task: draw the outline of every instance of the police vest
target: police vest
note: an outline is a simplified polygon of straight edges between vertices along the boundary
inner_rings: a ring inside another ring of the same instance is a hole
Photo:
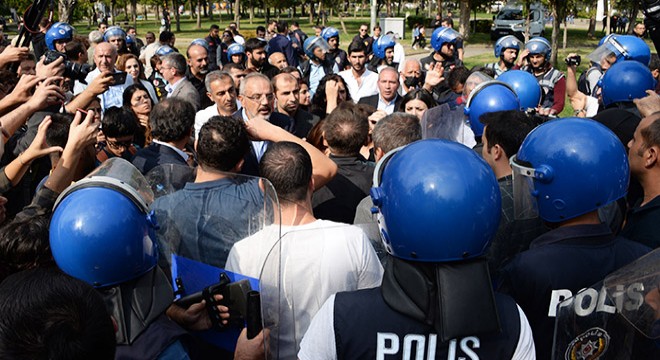
[[[495,62],[493,63],[489,63],[484,65],[484,68],[493,70],[495,74],[495,78],[496,78],[505,72],[507,70],[502,70],[499,65],[499,62]]]
[[[543,90],[544,94],[543,100],[541,106],[543,108],[551,108],[554,104],[554,89],[555,85],[560,79],[564,77],[563,73],[553,67],[550,71],[546,72],[543,76],[539,81],[539,84]]]
[[[310,79],[311,67],[311,61],[309,60],[305,60],[300,66],[300,67],[302,74],[302,78],[305,82],[309,84]],[[325,75],[334,74],[333,63],[328,61],[324,61],[320,64],[323,68]]]
[[[496,293],[495,295],[502,332],[463,337],[442,342],[431,327],[393,310],[385,302],[381,293],[381,287],[351,292],[336,293],[334,308],[334,325],[337,359],[446,359],[450,360],[465,359],[511,359],[517,347],[520,334],[520,320],[517,305],[510,297]]]

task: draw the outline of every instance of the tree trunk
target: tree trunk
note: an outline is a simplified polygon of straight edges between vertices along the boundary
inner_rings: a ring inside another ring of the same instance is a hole
[[[131,0],[131,21],[133,22],[133,26],[137,28],[137,0]]]
[[[178,9],[178,0],[172,0],[173,7],[172,10],[174,11],[176,24],[176,32],[180,32],[181,31],[180,22],[180,17]]]
[[[234,7],[234,20],[237,24],[237,27],[240,28],[239,22],[240,20],[240,0],[235,0]]]
[[[111,3],[111,11],[112,21],[112,25],[115,25],[116,16],[115,15],[115,9],[116,1],[114,0]]]
[[[314,4],[311,0],[309,4],[310,5],[309,16],[309,24],[312,25],[313,25],[313,20],[314,8]]]
[[[460,3],[459,9],[460,14],[458,31],[462,35],[464,40],[468,39],[470,34],[469,23],[471,13],[470,4],[470,0],[461,0]]]
[[[593,38],[595,37],[596,21],[595,16],[591,16],[589,20],[589,26],[587,34],[588,38],[592,39]]]
[[[60,20],[61,22],[70,23],[72,19],[70,15],[73,15],[73,8],[76,6],[77,0],[59,0],[58,5],[60,13]]]
[[[392,7],[391,0],[386,0],[386,8],[387,16],[390,17],[392,16]]]
[[[443,4],[442,0],[436,0],[437,11],[435,12],[438,14],[442,17],[443,8]]]
[[[196,25],[197,29],[201,29],[201,23],[202,1],[200,0],[198,0],[197,5],[197,12],[196,21],[197,19]]]
[[[634,3],[633,1],[633,7],[629,17],[628,28],[626,32],[628,34],[632,34],[634,27],[636,23],[636,19],[639,11],[639,2],[635,1]]]
[[[550,61],[553,66],[556,67],[557,63],[558,42],[559,34],[561,23],[559,18],[559,14],[557,10],[557,3],[552,8],[551,12],[553,17],[553,25],[551,41],[552,51]]]
[[[564,17],[564,23],[563,40],[562,49],[564,49],[564,51],[567,47],[567,26],[568,26],[567,22]]]
[[[339,11],[338,14],[339,19],[343,32],[348,35],[348,32],[346,28],[342,13],[343,12]]]
[[[129,21],[128,11],[127,7],[128,5],[125,1],[124,5],[125,19],[126,23],[127,22]]]
[[[530,19],[530,5],[529,1],[526,1],[524,7],[524,16],[526,17],[526,21],[525,24],[526,24],[524,36],[524,40],[526,43],[529,39],[530,29],[531,24]]]
[[[254,6],[250,6],[249,15],[249,22],[252,26],[253,23],[254,17]]]
[[[213,3],[211,0],[208,4],[208,13],[209,21],[214,21],[213,10]]]

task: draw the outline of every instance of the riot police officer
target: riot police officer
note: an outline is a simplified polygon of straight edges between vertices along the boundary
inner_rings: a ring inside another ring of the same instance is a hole
[[[301,344],[299,359],[412,358],[411,353],[422,359],[449,358],[533,359],[534,347],[525,315],[511,298],[498,294],[493,294],[485,260],[481,257],[496,232],[500,215],[500,195],[496,179],[486,163],[473,151],[456,143],[438,139],[420,141],[390,152],[382,158],[374,173],[374,186],[370,194],[377,209],[382,240],[390,256],[386,266],[382,285],[376,288],[337,294],[328,299],[313,320]]]

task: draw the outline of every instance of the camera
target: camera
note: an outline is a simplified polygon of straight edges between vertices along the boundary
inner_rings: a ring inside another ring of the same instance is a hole
[[[74,80],[77,80],[84,84],[87,84],[85,80],[88,73],[92,70],[92,66],[88,64],[79,64],[68,60],[66,55],[57,51],[49,50],[44,55],[44,65],[47,65],[55,61],[60,57],[64,59],[64,64],[65,68],[64,73],[64,77],[70,78]]]
[[[565,61],[568,66],[579,66],[581,63],[581,59],[580,55],[574,55],[576,56],[567,57]]]

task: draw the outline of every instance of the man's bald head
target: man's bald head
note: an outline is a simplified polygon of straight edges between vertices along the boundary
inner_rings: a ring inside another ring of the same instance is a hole
[[[117,52],[117,48],[112,44],[106,42],[102,42],[95,47],[94,52],[94,61],[98,69],[102,72],[108,72],[106,71],[114,72],[116,60],[118,55]]]
[[[270,64],[276,67],[280,70],[281,70],[287,67],[288,65],[286,58],[286,57],[283,53],[279,52],[275,52],[270,55],[268,59]]]

